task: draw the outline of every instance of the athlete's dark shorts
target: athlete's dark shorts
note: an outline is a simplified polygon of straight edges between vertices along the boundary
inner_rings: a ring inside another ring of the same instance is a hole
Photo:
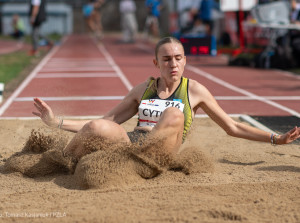
[[[135,130],[131,132],[127,132],[127,134],[129,138],[132,143],[135,143],[141,140],[144,140],[149,132],[150,131],[139,130]]]

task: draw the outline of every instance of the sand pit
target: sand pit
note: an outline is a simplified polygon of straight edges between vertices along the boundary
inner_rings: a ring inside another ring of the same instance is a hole
[[[18,120],[0,120],[1,127],[0,132],[0,183],[1,193],[0,214],[1,222],[13,222],[17,221],[28,222],[300,222],[300,154],[299,145],[276,146],[229,137],[208,118],[194,120],[193,130],[184,145],[186,149],[177,157],[166,157],[160,153],[150,154],[139,153],[136,148],[125,145],[114,147],[110,145],[111,151],[97,149],[96,141],[90,144],[92,153],[83,157],[78,163],[62,155],[61,150],[73,134],[45,127],[39,120],[24,121]],[[129,131],[134,127],[136,120],[132,119],[123,125]]]

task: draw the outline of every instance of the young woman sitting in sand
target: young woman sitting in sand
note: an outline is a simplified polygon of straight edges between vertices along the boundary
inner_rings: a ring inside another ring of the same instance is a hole
[[[300,128],[296,127],[282,135],[275,135],[235,121],[228,116],[219,106],[214,98],[208,90],[202,85],[196,81],[183,77],[184,68],[186,64],[186,59],[183,47],[180,41],[171,37],[165,37],[156,44],[155,55],[153,62],[160,72],[160,77],[156,79],[152,78],[145,82],[138,85],[132,89],[122,102],[110,111],[102,119],[82,121],[77,119],[77,121],[60,119],[54,115],[51,109],[45,102],[38,98],[34,98],[34,104],[37,110],[32,113],[40,118],[49,126],[58,127],[64,130],[71,131],[77,133],[64,150],[64,153],[78,159],[88,153],[85,149],[81,139],[84,137],[101,137],[112,142],[137,142],[138,139],[150,136],[164,138],[162,147],[169,153],[177,153],[185,138],[189,130],[194,116],[198,108],[202,108],[219,126],[225,130],[228,135],[245,139],[266,142],[270,142],[273,144],[286,144],[292,142],[300,137]],[[138,112],[138,123],[133,132],[127,133],[120,124],[132,118]]]

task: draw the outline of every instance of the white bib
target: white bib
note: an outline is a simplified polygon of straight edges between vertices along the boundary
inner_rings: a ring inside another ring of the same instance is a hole
[[[183,113],[184,105],[181,100],[182,99],[174,99],[173,101],[169,100],[153,99],[148,99],[146,100],[142,100],[139,107],[139,126],[149,126],[154,127],[158,121],[160,117],[166,108],[172,107],[176,107],[177,108]]]

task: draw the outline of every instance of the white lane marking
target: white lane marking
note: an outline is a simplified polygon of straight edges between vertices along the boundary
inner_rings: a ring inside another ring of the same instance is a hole
[[[84,71],[113,71],[114,69],[112,67],[108,66],[106,67],[76,67],[78,68],[58,67],[44,68],[40,71],[43,72],[58,72],[65,71],[69,72]]]
[[[300,117],[300,115],[298,112],[287,107],[279,104],[275,102],[261,96],[259,96],[250,92],[235,86],[216,77],[204,71],[190,65],[186,65],[186,68],[191,71],[214,82],[219,84],[233,91],[238,92],[242,94],[252,98],[259,101],[263,102],[279,109],[287,112],[297,117]]]
[[[102,58],[93,58],[81,60],[76,60],[76,57],[75,59],[71,58],[67,59],[58,59],[58,60],[54,58],[53,58],[48,62],[51,63],[92,63],[90,64],[97,63],[107,63],[106,59],[104,57]]]
[[[58,50],[59,48],[59,46],[54,46],[51,50],[42,60],[35,68],[27,77],[21,84],[14,92],[5,102],[0,108],[0,116],[2,115],[11,104],[14,100],[29,83],[36,75],[49,60]],[[65,37],[62,42],[64,42],[66,41],[68,37]]]
[[[276,69],[274,69],[274,71],[285,76],[298,79],[299,81],[300,79],[300,75],[298,75],[294,73],[287,71],[280,70]]]
[[[92,63],[94,64],[90,63],[72,63],[74,64],[68,63],[48,63],[45,67],[45,68],[62,67],[74,68],[75,67],[101,67],[105,66],[107,67],[110,65],[107,63]]]
[[[119,76],[115,73],[109,73],[103,72],[105,73],[40,73],[34,78],[86,78],[93,77],[91,78],[98,77],[117,77]]]
[[[105,66],[107,67],[110,65],[107,63],[96,63],[92,64],[88,63],[90,64],[84,63],[76,63],[72,64],[66,63],[68,64],[64,63],[57,63],[53,64],[49,63],[45,66],[45,68],[62,67],[66,68],[83,67],[101,67]]]
[[[42,98],[44,100],[48,101],[52,101],[79,100],[121,100],[126,96],[76,96],[74,97],[39,97]],[[257,100],[249,97],[237,96],[239,97],[232,96],[226,97],[224,98],[223,96],[219,97],[217,95],[216,100],[225,100],[229,101],[238,100]],[[32,101],[33,99],[33,97],[19,97],[14,100],[16,101]],[[282,98],[274,97],[274,99],[279,100],[286,100],[288,99]],[[293,100],[299,100],[299,96],[295,96],[298,98],[292,99]]]
[[[129,91],[133,88],[133,87],[129,81],[119,67],[115,62],[111,56],[102,44],[101,45],[97,44],[97,46],[100,51],[105,57],[109,63],[119,76],[123,83]]]
[[[98,57],[88,58],[72,58],[68,57],[64,58],[60,58],[54,57],[56,58],[51,58],[50,62],[62,62],[60,61],[67,62],[65,61],[74,62],[74,61],[79,62],[106,62],[106,58],[102,57],[96,58]]]
[[[275,134],[277,134],[274,131],[262,124],[251,117],[247,115],[241,115],[240,118],[242,121],[245,121],[251,124],[251,125],[256,127],[264,131],[269,132]]]
[[[138,48],[139,48],[151,54],[151,55],[154,54],[154,49],[151,48],[144,44],[140,43],[136,45],[137,47]]]
[[[275,134],[276,134],[275,132],[266,126],[259,122],[254,119],[248,115],[240,114],[229,114],[230,117],[234,118],[238,118],[242,121],[247,122],[251,125],[264,131],[269,132]],[[206,114],[196,114],[195,117],[198,118],[211,118]]]
[[[70,59],[70,60],[54,61],[52,60],[47,63],[51,65],[53,64],[55,65],[59,64],[66,65],[83,64],[91,65],[100,64],[108,64],[108,62],[106,61],[101,60],[97,61],[99,60],[91,61],[75,61]]]
[[[206,114],[195,114],[195,118],[211,118]],[[235,118],[239,118],[242,114],[228,114],[229,116]]]
[[[73,97],[38,97],[41,99],[45,101],[82,101],[99,100],[121,100],[125,97],[123,96],[75,96]],[[16,97],[14,101],[23,101],[21,102],[33,101],[34,97],[18,97],[17,99]]]
[[[276,134],[275,132],[264,125],[260,123],[251,117],[247,115],[237,114],[229,114],[230,117],[234,118],[238,118],[242,121],[248,122],[250,124],[255,127],[270,133]],[[64,116],[65,119],[89,120],[102,118],[104,116]],[[37,117],[0,117],[0,120],[38,120],[41,118]],[[195,118],[209,118],[209,116],[205,114],[197,114],[196,113]],[[136,119],[139,117],[136,115],[131,118]]]
[[[0,120],[38,120],[41,118],[37,117],[0,117]],[[90,119],[98,119],[103,117],[103,115],[98,115],[100,116],[64,116],[65,119],[85,119],[83,120]],[[200,115],[195,115],[195,118],[210,118],[206,115],[204,115],[198,114]],[[236,118],[238,118],[242,115],[240,114],[227,114],[231,117]],[[139,117],[136,115],[131,118],[133,118],[137,119]]]
[[[257,100],[252,97],[246,96],[215,96],[215,99],[218,100]],[[296,100],[300,100],[300,96],[260,96],[266,99],[273,100],[282,100],[287,101]]]
[[[277,133],[275,132],[266,126],[257,121],[251,117],[247,115],[239,114],[227,114],[231,117],[234,118],[238,118],[242,121],[243,121],[247,122],[253,126],[262,130],[268,132],[275,134]],[[37,117],[0,117],[0,120],[38,120],[41,118]],[[78,120],[84,119],[82,120],[91,119],[98,119],[104,117],[102,116],[64,116],[65,119],[80,119]],[[195,118],[211,118],[206,114],[197,114],[196,113]],[[131,118],[136,118],[137,120],[138,116],[136,115]]]

